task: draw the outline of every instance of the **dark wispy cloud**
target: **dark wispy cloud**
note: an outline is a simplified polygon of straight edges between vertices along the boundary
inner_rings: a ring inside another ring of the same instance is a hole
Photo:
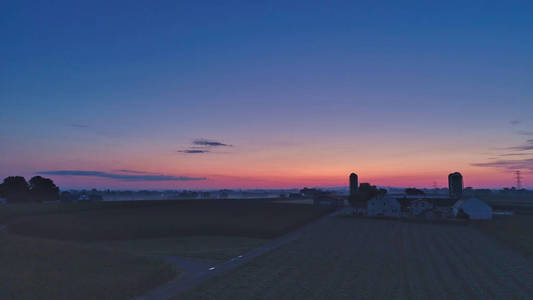
[[[230,147],[233,145],[226,144],[218,141],[205,139],[196,139],[193,141],[193,145],[199,146],[218,147]]]
[[[233,145],[227,144],[219,141],[207,139],[196,139],[192,141],[192,145],[189,146],[188,149],[182,150],[178,150],[177,152],[188,154],[197,154],[214,153],[218,152],[214,149],[216,148],[225,147],[233,147]]]
[[[144,171],[130,170],[124,169],[120,169],[115,171],[119,172],[135,174],[152,174],[149,172]]]
[[[189,149],[185,150],[179,150],[176,152],[191,154],[201,154],[210,152],[209,150],[193,149]]]
[[[489,162],[475,163],[471,163],[472,166],[478,167],[497,168],[508,171],[523,170],[533,174],[533,153],[530,151],[533,150],[533,139],[526,139],[523,144],[516,146],[494,148],[492,149],[504,153],[494,153],[490,155],[493,157],[488,157]],[[515,133],[526,136],[533,136],[533,131],[521,130],[514,130]],[[523,122],[518,120],[513,120],[509,123],[514,126],[519,125]]]
[[[525,158],[527,159],[511,160],[498,160],[489,162],[481,163],[474,163],[470,165],[478,167],[483,167],[500,168],[510,170],[516,170],[525,169],[531,171],[533,171],[533,158]]]
[[[533,139],[529,139],[522,145],[510,147],[508,149],[512,150],[521,151],[533,150]]]
[[[158,174],[149,175],[143,174],[120,174],[103,172],[95,171],[71,170],[53,170],[49,171],[40,171],[35,173],[43,175],[68,176],[85,176],[105,178],[115,179],[123,181],[189,181],[206,180],[205,177],[173,176]]]
[[[514,132],[518,133],[516,134],[527,136],[533,136],[533,131],[523,130],[518,130]]]
[[[528,153],[505,153],[503,154],[502,154],[497,155],[501,157],[518,156],[523,156],[532,155]]]

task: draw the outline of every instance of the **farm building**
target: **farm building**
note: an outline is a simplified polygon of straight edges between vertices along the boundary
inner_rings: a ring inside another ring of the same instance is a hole
[[[453,212],[454,216],[460,216],[462,212],[467,215],[469,219],[477,220],[486,219],[492,219],[492,208],[487,204],[483,201],[477,198],[470,198],[468,199],[462,199],[457,201],[453,206]]]
[[[389,197],[376,197],[368,201],[367,212],[369,216],[385,216],[398,217],[400,216],[401,208],[400,204],[395,198]]]
[[[402,208],[408,211],[409,216],[416,217],[436,218],[447,217],[453,217],[453,211],[452,207],[456,201],[456,199],[445,197],[426,197],[420,198],[406,198],[406,197],[398,199],[402,205]]]
[[[433,211],[433,204],[427,200],[423,199],[418,199],[420,200],[415,200],[410,203],[411,213],[414,216],[421,216],[425,214],[429,211]]]
[[[452,198],[434,198],[433,200],[432,198],[433,206],[433,210],[436,215],[440,217],[452,217],[453,215],[453,206],[457,200]]]
[[[356,215],[366,215],[367,213],[367,202],[365,201],[358,201],[356,202],[351,204],[353,208],[353,213]]]
[[[313,198],[313,204],[316,206],[323,206],[340,207],[344,206],[344,199],[337,197],[325,194],[323,195],[319,195]]]

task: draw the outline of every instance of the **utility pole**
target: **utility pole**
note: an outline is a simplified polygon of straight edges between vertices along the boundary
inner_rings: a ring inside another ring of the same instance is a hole
[[[514,172],[515,174],[516,183],[516,187],[517,189],[521,189],[522,187],[521,179],[521,175],[520,170],[518,170]]]

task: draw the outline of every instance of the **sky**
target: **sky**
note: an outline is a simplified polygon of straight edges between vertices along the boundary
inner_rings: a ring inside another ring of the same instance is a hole
[[[52,178],[61,188],[166,189],[261,188],[323,187],[347,185],[349,172],[357,172],[361,181],[383,186],[446,187],[448,172],[461,171],[466,186],[495,188],[515,185],[513,172],[521,170],[523,185],[533,189],[533,3],[529,1],[323,1],[87,1],[3,1],[0,10],[0,178],[13,175],[29,177],[39,175]]]

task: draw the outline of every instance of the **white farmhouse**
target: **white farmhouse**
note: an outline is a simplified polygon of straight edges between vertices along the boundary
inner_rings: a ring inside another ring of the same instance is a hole
[[[400,203],[394,198],[390,197],[376,197],[368,201],[367,208],[367,214],[370,216],[382,216],[399,217],[401,209]]]
[[[483,201],[477,198],[471,198],[467,199],[462,199],[456,202],[453,207],[453,213],[456,218],[461,211],[465,213],[471,219],[475,220],[488,219],[492,219],[492,208],[487,204]]]

